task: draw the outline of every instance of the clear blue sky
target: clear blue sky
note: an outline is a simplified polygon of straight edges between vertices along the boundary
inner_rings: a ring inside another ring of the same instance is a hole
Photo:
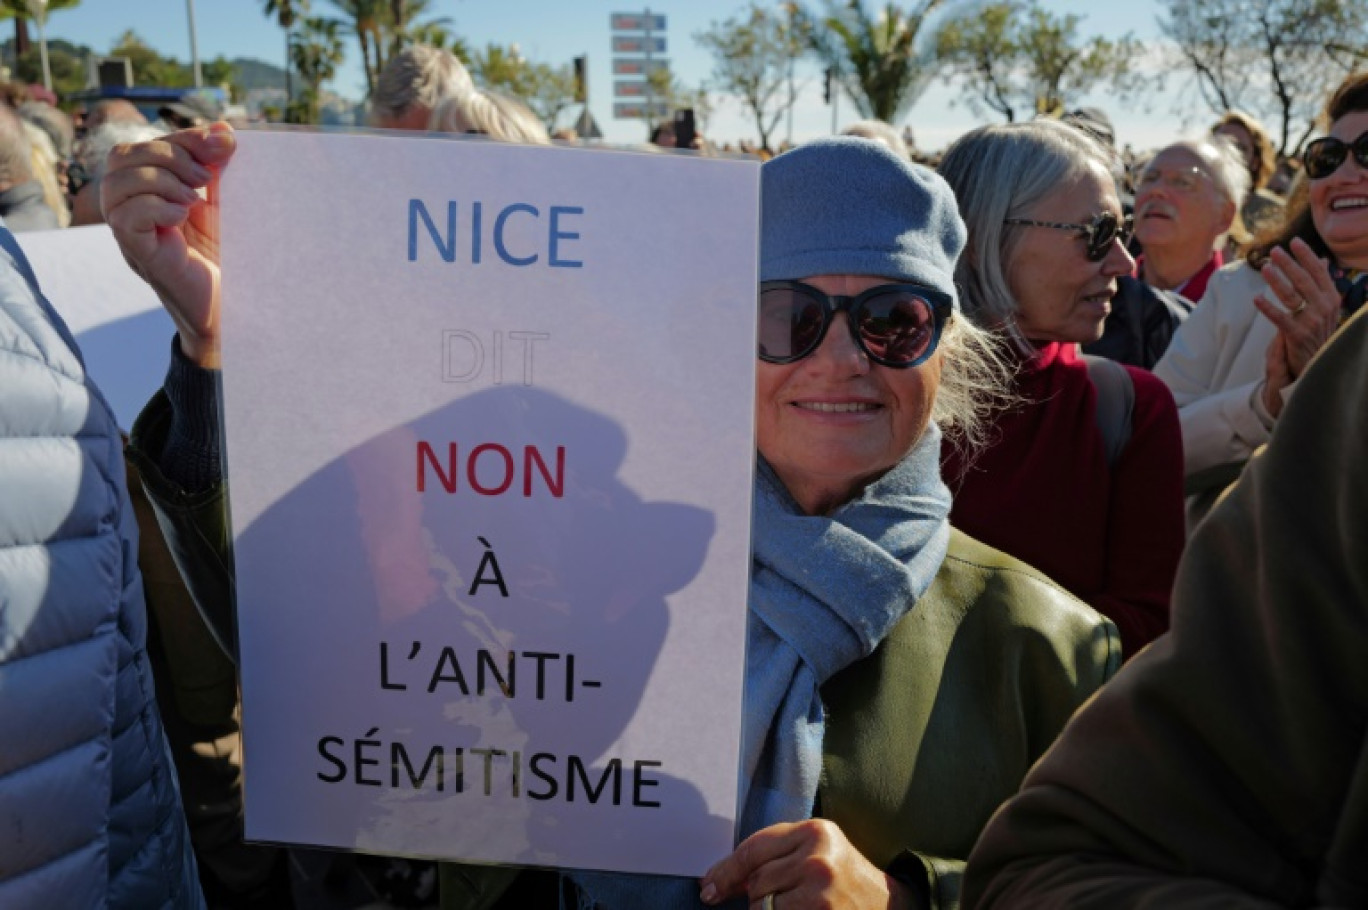
[[[524,58],[559,65],[580,54],[589,54],[592,111],[611,141],[638,141],[643,131],[639,122],[611,119],[610,12],[640,12],[645,6],[601,0],[433,0],[433,13],[451,19],[449,27],[473,45],[518,43]],[[159,52],[189,61],[190,47],[186,0],[84,0],[79,7],[51,13],[47,33],[106,51],[130,28]],[[200,58],[250,56],[280,65],[284,57],[284,33],[262,13],[263,0],[195,0],[194,11]],[[650,9],[667,16],[668,57],[679,80],[695,86],[710,76],[711,59],[692,39],[697,32],[742,10],[746,0],[690,0],[660,3]],[[1121,105],[1103,96],[1085,100],[1106,109],[1116,124],[1119,139],[1141,148],[1157,146],[1206,122],[1208,116],[1191,103],[1186,122],[1172,107],[1182,76],[1170,76],[1168,89],[1148,106]],[[1041,0],[1053,12],[1081,15],[1081,33],[1117,37],[1128,31],[1143,39],[1156,37],[1156,0],[1104,4],[1086,0]],[[958,91],[937,82],[906,115],[921,148],[937,149],[982,120],[954,101]],[[831,131],[832,109],[823,104],[818,65],[810,63],[798,66],[797,78],[805,87],[794,117],[794,139],[799,141]],[[708,134],[722,141],[756,136],[740,104],[724,100],[709,125]],[[331,87],[341,95],[359,99],[365,91],[355,40],[348,38],[345,68]],[[856,119],[852,104],[844,98],[837,109],[840,125]],[[312,0],[316,13],[340,16],[327,0]],[[781,140],[787,132],[782,124],[777,135]]]

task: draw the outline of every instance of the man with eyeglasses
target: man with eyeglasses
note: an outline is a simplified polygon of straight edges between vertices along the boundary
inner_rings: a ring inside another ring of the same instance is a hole
[[[1236,221],[1239,205],[1248,190],[1249,176],[1230,140],[1214,136],[1177,142],[1161,150],[1140,172],[1136,181],[1136,237],[1144,251],[1137,259],[1137,275],[1148,284],[1164,290],[1172,290],[1194,302],[1201,299],[1211,275],[1224,263],[1221,247]]]
[[[1223,263],[1222,244],[1237,219],[1237,200],[1242,198],[1249,181],[1235,150],[1225,139],[1210,137],[1174,144],[1162,150],[1141,169],[1136,183],[1135,214],[1135,238],[1143,247],[1134,276],[1121,276],[1100,340],[1084,345],[1083,352],[1152,370],[1184,320],[1205,291],[1207,281]]]

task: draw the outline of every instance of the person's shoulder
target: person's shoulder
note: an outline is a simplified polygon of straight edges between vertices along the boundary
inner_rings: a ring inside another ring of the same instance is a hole
[[[1129,365],[1123,365],[1129,375],[1135,391],[1135,405],[1137,409],[1154,406],[1161,406],[1165,403],[1175,407],[1173,395],[1168,386],[1151,371]]]
[[[953,527],[949,546],[933,587],[940,596],[947,598],[965,611],[987,611],[1012,624],[1073,631],[1082,634],[1110,626],[1110,622],[1085,603],[1038,570],[1010,555],[985,544]]]
[[[1244,257],[1225,265],[1212,274],[1201,303],[1225,300],[1246,305],[1249,310],[1256,312],[1252,304],[1252,295],[1264,287],[1265,283],[1258,271],[1248,264]]]

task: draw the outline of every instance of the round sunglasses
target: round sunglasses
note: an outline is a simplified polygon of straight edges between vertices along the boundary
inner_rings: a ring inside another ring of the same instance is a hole
[[[1133,231],[1133,219],[1130,215],[1121,220],[1114,212],[1106,211],[1097,215],[1088,223],[1064,223],[1012,218],[1004,219],[1004,224],[1042,227],[1077,232],[1081,238],[1086,240],[1086,254],[1088,259],[1095,262],[1103,260],[1111,251],[1113,243],[1119,240],[1123,246],[1127,244]]]
[[[1303,152],[1303,162],[1306,174],[1311,179],[1323,179],[1338,170],[1350,153],[1360,167],[1368,170],[1368,132],[1364,132],[1348,143],[1336,137],[1324,137],[1310,143]]]
[[[942,292],[912,284],[889,284],[873,287],[855,296],[828,295],[813,286],[797,281],[783,280],[762,282],[759,290],[758,356],[763,361],[776,364],[793,363],[810,355],[820,346],[837,312],[845,312],[855,344],[876,364],[893,368],[909,368],[925,362],[934,351],[953,306],[952,298]]]

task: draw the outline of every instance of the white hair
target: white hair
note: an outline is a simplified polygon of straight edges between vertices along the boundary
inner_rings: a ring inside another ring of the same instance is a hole
[[[418,104],[432,112],[445,98],[466,94],[474,90],[473,80],[462,62],[448,51],[421,44],[413,44],[405,47],[388,61],[379,76],[371,101],[370,117],[373,123],[401,118]]]
[[[1171,149],[1180,149],[1188,151],[1204,162],[1216,187],[1224,198],[1238,208],[1243,202],[1250,189],[1250,174],[1241,152],[1233,140],[1225,135],[1206,135],[1178,141],[1163,148],[1148,160],[1141,173],[1148,169],[1159,155]]]
[[[169,132],[164,126],[126,121],[106,121],[84,137],[79,146],[76,157],[85,170],[91,183],[98,184],[104,177],[109,153],[117,145],[138,143],[156,139]]]
[[[431,115],[428,125],[429,130],[452,133],[480,133],[501,141],[545,145],[550,143],[550,137],[542,123],[525,104],[506,94],[488,89],[476,89],[470,92],[450,96],[441,102]]]

